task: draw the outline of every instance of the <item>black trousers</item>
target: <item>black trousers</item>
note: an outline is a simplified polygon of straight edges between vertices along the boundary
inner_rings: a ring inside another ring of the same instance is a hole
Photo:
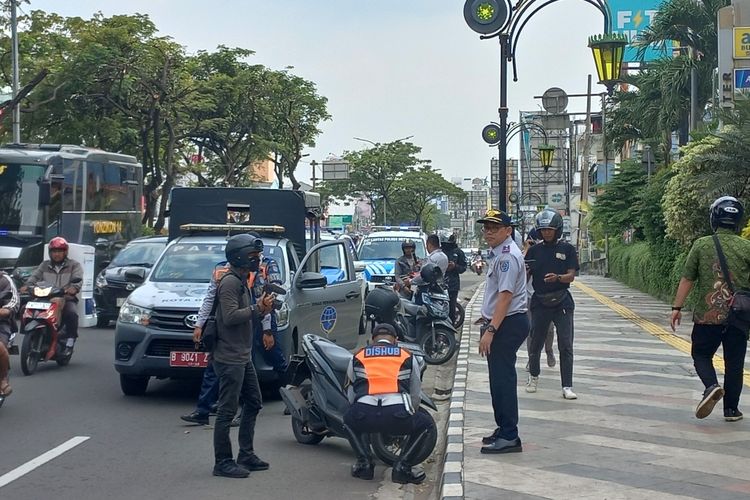
[[[61,315],[61,322],[65,327],[65,338],[78,338],[78,327],[79,319],[77,309],[77,302],[73,300],[66,300]]]
[[[375,406],[362,403],[354,403],[344,415],[344,423],[357,434],[365,434],[385,432],[394,435],[417,435],[430,426],[430,418],[425,414],[418,411],[410,415],[403,404],[383,406]]]
[[[223,461],[233,459],[232,447],[230,439],[230,430],[231,422],[236,414],[241,396],[243,406],[239,429],[239,448],[238,461],[248,458],[254,451],[253,443],[256,418],[262,406],[262,397],[256,373],[252,362],[236,365],[223,363],[213,360],[213,367],[219,380],[219,394],[217,415],[214,428],[214,446],[215,460],[217,464]]]
[[[518,419],[517,375],[516,368],[517,352],[528,335],[529,329],[528,317],[524,312],[506,317],[493,337],[489,353],[487,357],[491,397],[496,425],[501,429],[501,439],[514,440],[518,438]]]
[[[554,323],[557,335],[560,360],[561,387],[573,387],[573,350],[574,330],[572,298],[568,298],[569,304],[564,304],[560,307],[548,308],[532,301],[531,314],[532,318],[531,335],[531,340],[529,348],[529,371],[532,376],[538,377],[540,373],[540,355],[549,331],[550,325]]]
[[[743,378],[744,362],[747,349],[747,338],[744,332],[736,328],[719,325],[694,324],[691,337],[692,342],[691,353],[696,371],[705,387],[719,383],[712,359],[721,344],[723,348],[723,355],[725,363],[724,391],[724,409],[737,409],[743,384]]]
[[[449,317],[452,324],[455,324],[456,318],[457,301],[459,290],[452,291],[448,290],[449,300]]]

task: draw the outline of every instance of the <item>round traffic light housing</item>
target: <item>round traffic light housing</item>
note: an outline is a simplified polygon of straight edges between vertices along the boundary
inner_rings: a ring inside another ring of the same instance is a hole
[[[492,123],[483,128],[482,133],[482,137],[485,142],[491,145],[497,145],[500,141],[500,128],[498,124]]]
[[[466,0],[464,7],[464,18],[469,27],[474,31],[481,34],[491,34],[500,30],[506,23],[508,16],[508,9],[505,0]]]

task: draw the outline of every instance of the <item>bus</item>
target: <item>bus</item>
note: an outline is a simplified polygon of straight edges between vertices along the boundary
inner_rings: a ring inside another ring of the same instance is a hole
[[[0,146],[0,268],[10,273],[19,281],[24,281],[30,272],[45,259],[45,243],[55,236],[63,236],[71,243],[89,245],[95,248],[95,274],[99,273],[128,241],[141,235],[143,174],[141,165],[135,157],[81,146],[46,144],[10,144]]]

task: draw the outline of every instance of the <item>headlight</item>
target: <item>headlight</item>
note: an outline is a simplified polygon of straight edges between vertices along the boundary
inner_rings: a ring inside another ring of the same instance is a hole
[[[118,320],[118,322],[135,324],[148,325],[150,320],[151,310],[146,308],[140,307],[130,303],[126,302],[120,309]]]
[[[95,282],[95,286],[98,288],[102,288],[106,287],[108,283],[106,277],[105,279],[104,273],[100,273],[97,277]]]
[[[286,302],[284,302],[279,310],[276,311],[276,318],[277,328],[283,328],[287,326],[289,319],[289,308]]]

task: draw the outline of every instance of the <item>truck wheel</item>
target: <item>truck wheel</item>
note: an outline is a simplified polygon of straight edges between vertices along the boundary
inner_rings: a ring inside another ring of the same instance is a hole
[[[97,315],[96,326],[98,328],[104,328],[108,326],[109,326],[110,320],[109,318],[105,316],[101,316]]]
[[[123,394],[127,396],[140,396],[145,395],[150,377],[136,377],[120,374],[120,384]]]

